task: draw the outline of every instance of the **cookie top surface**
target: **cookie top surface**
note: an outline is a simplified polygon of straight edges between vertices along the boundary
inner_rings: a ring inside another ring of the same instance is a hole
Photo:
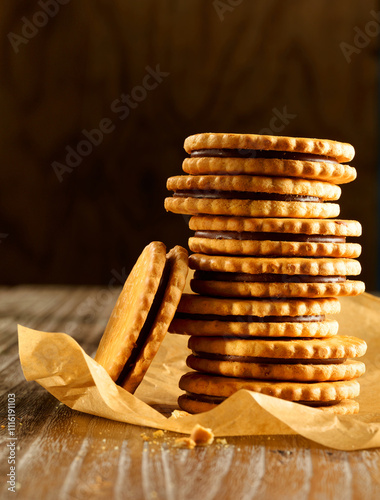
[[[187,251],[178,246],[166,255],[166,246],[160,242],[151,242],[143,251],[128,277],[112,312],[96,353],[95,360],[104,367],[114,381],[121,385],[131,392],[137,387],[157,350],[174,314],[185,283],[187,271]]]
[[[353,398],[359,395],[360,391],[360,385],[356,380],[352,380],[332,382],[318,382],[312,383],[286,382],[257,380],[210,375],[194,372],[190,372],[182,376],[179,383],[179,387],[184,390],[194,394],[202,394],[210,396],[217,396],[228,397],[241,389],[245,389],[270,395],[293,401],[331,401],[349,398]]]
[[[351,336],[343,336],[337,335],[329,338],[291,339],[287,340],[269,339],[262,340],[250,339],[233,339],[222,337],[194,336],[190,337],[188,345],[191,350],[195,353],[200,353],[229,356],[267,358],[283,359],[284,361],[288,359],[322,360],[359,357],[364,355],[367,347],[365,341]]]
[[[315,315],[334,314],[340,312],[340,303],[336,298],[318,299],[240,299],[232,299],[209,297],[193,294],[183,294],[177,310],[182,313],[197,314],[210,314],[223,316],[234,315],[248,316],[249,315],[261,317],[270,316],[292,316]]]
[[[356,179],[357,173],[355,168],[345,164],[341,164],[334,161],[325,161],[321,160],[317,161],[279,158],[247,158],[225,157],[208,157],[195,157],[185,158],[182,165],[183,172],[193,175],[211,174],[218,175],[234,175],[245,174],[254,175],[292,177],[325,181],[336,184],[342,184],[350,182]]]
[[[361,225],[358,221],[333,219],[305,219],[283,218],[264,218],[242,217],[214,216],[205,216],[192,216],[189,223],[190,229],[195,230],[251,232],[271,232],[314,235],[315,234],[341,236],[360,236],[362,231]]]
[[[249,149],[260,150],[287,151],[318,155],[330,157],[335,159],[339,162],[351,161],[356,153],[352,145],[325,139],[299,138],[291,137],[248,134],[218,133],[202,133],[187,137],[184,144],[184,148],[188,154],[195,150],[208,149]]]
[[[299,179],[279,177],[270,177],[243,175],[213,175],[191,176],[178,176],[170,177],[167,182],[167,189],[173,191],[197,191],[197,194],[201,195],[203,191],[221,191],[269,193],[316,197],[322,200],[338,200],[341,194],[341,189],[340,187],[330,183],[312,180]]]
[[[276,274],[297,275],[295,274],[308,275],[336,276],[357,275],[361,273],[361,265],[357,260],[351,259],[325,258],[279,257],[275,259],[268,257],[246,257],[224,256],[200,254],[192,254],[189,259],[189,265],[192,269],[204,271],[235,272],[254,274],[261,274],[265,273]]]

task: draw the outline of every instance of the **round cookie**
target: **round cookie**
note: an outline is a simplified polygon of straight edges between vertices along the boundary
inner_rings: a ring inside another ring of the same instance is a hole
[[[299,300],[238,300],[215,298],[189,294],[183,294],[175,316],[168,330],[173,333],[202,336],[257,337],[322,337],[335,335],[338,330],[338,323],[334,320],[326,319],[325,315],[339,312],[340,305],[337,299]]]
[[[310,316],[330,314],[336,314],[340,312],[340,305],[339,300],[335,298],[317,299],[273,299],[269,300],[259,299],[235,299],[206,297],[198,295],[184,293],[182,296],[177,308],[177,313],[184,313],[192,315],[198,315],[233,316],[255,316],[261,318],[271,316]]]
[[[361,236],[361,225],[356,221],[313,219],[293,219],[255,218],[206,216],[194,216],[190,219],[189,227],[195,231],[194,237],[189,238],[189,246],[192,252],[217,255],[281,256],[357,258],[361,252],[361,245],[354,243],[346,243],[346,236]]]
[[[203,255],[205,254],[192,254],[189,258],[189,264],[190,268],[200,271],[215,272],[257,274],[305,275],[318,276],[335,276],[358,275],[361,271],[360,263],[356,260],[350,259],[315,258],[316,259],[304,258],[267,258]]]
[[[332,218],[339,216],[340,208],[338,204],[323,202],[325,203],[293,201],[278,201],[234,199],[210,199],[187,197],[183,197],[177,198],[174,197],[165,199],[164,204],[166,210],[175,213],[189,215],[209,214],[210,215],[229,215],[251,217],[283,217],[306,218]]]
[[[233,339],[222,337],[208,337],[192,336],[189,340],[188,346],[195,355],[221,360],[235,360],[245,362],[256,362],[257,358],[264,358],[264,363],[267,359],[275,363],[277,359],[283,362],[301,362],[307,360],[317,364],[323,361],[343,359],[364,356],[367,346],[365,341],[355,337],[337,335],[329,338],[293,339],[282,340],[274,339]]]
[[[226,175],[244,175],[294,177],[308,179],[325,181],[336,184],[342,184],[350,182],[356,179],[357,173],[355,168],[348,165],[343,165],[333,161],[305,161],[293,159],[265,158],[244,158],[222,157],[191,157],[184,160],[182,166],[183,171],[192,175]]]
[[[202,413],[213,409],[217,407],[219,403],[213,403],[197,400],[190,396],[186,395],[181,395],[178,399],[178,405],[182,410],[192,414]],[[355,414],[359,412],[359,404],[354,400],[345,399],[337,403],[330,406],[314,406],[314,408],[329,414],[340,415],[344,415]]]
[[[346,280],[346,275],[356,275],[360,273],[361,267],[359,262],[351,259],[311,258],[276,258],[220,256],[197,254],[193,254],[190,258],[190,267],[197,270],[190,285],[193,291],[199,294],[226,297],[306,297],[313,298],[357,295],[364,292],[365,287],[363,282],[359,281]]]
[[[114,381],[128,391],[133,393],[143,378],[165,335],[179,303],[186,280],[188,269],[188,258],[187,251],[183,248],[178,246],[174,248],[167,254],[165,245],[160,242],[152,242],[143,251],[127,279],[111,315],[95,356],[95,360],[104,367]]]
[[[189,316],[182,319],[180,312],[176,314],[169,328],[170,333],[195,336],[219,336],[246,338],[258,337],[330,337],[337,334],[338,330],[338,322],[330,319],[323,319],[322,316],[318,317],[311,317],[313,321],[307,320],[307,317],[300,317],[298,322],[296,318],[286,317],[270,317],[271,321],[258,321],[259,318],[255,318],[255,321],[243,321],[243,317],[230,318],[236,321],[227,321],[219,319],[204,320]]]
[[[357,221],[351,220],[331,219],[327,220],[319,219],[270,218],[254,218],[215,216],[192,216],[189,222],[189,228],[195,231],[204,230],[246,232],[288,233],[293,234],[342,236],[360,236],[362,232],[361,224]]]
[[[283,201],[304,201],[301,199],[297,200],[297,197],[318,198],[311,201],[338,200],[341,194],[341,188],[330,183],[310,180],[279,177],[269,177],[242,175],[221,175],[217,176],[211,175],[203,176],[180,176],[170,177],[167,181],[167,190],[174,191],[175,195],[186,192],[188,197],[203,198],[211,197],[214,198],[222,198],[227,195],[231,198],[235,199],[236,194],[242,195],[242,200],[249,193],[255,193],[283,195],[295,198]]]
[[[365,373],[365,363],[355,360],[347,360],[341,363],[321,364],[306,364],[301,362],[296,364],[282,363],[256,362],[234,361],[222,361],[194,355],[189,355],[186,361],[188,367],[192,369],[205,373],[231,377],[244,378],[249,378],[263,380],[279,380],[304,382],[327,381],[349,380],[359,377]]]
[[[256,150],[288,152],[295,152],[328,157],[339,162],[351,161],[356,153],[352,145],[324,139],[299,138],[291,137],[250,134],[216,133],[202,133],[190,136],[185,139],[184,146],[185,151],[190,154],[194,151],[206,149],[231,149],[244,150],[248,149],[258,151]]]
[[[328,382],[303,383],[295,382],[267,381],[240,378],[222,377],[200,373],[191,372],[182,376],[179,383],[179,387],[186,392],[186,395],[180,396],[179,403],[180,407],[187,411],[191,411],[186,403],[190,400],[196,403],[210,403],[214,405],[218,404],[239,390],[244,389],[276,397],[290,401],[297,402],[314,406],[322,406],[338,404],[343,400],[352,399],[358,396],[360,392],[360,388],[359,383],[355,380]],[[204,409],[199,411],[206,411],[205,406]]]

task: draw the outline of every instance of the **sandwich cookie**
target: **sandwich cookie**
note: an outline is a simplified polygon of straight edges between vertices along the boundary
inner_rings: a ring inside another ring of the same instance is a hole
[[[194,215],[198,214],[227,215],[257,217],[272,217],[325,218],[334,217],[339,214],[339,205],[325,202],[339,199],[342,190],[337,186],[326,182],[278,177],[264,177],[244,175],[221,175],[217,176],[206,175],[204,176],[178,176],[169,178],[167,182],[167,189],[174,192],[174,197],[165,199],[165,208],[171,212]]]
[[[143,251],[127,279],[111,315],[95,356],[95,360],[104,367],[114,381],[132,394],[141,382],[165,335],[180,300],[185,283],[188,270],[188,259],[187,250],[177,245],[167,255],[165,245],[160,242],[151,242]]]
[[[351,145],[328,140],[252,135],[254,134],[208,134],[192,135],[185,140],[185,150],[190,154],[190,158],[186,158],[183,163],[183,170],[192,175],[210,174],[214,175],[223,174],[237,175],[246,174],[253,175],[293,177],[299,178],[321,180],[336,184],[341,184],[353,181],[356,177],[356,169],[347,165],[343,165],[339,162],[350,161],[354,156],[354,149]]]
[[[338,334],[338,321],[327,319],[325,315],[340,313],[340,302],[336,299],[307,299],[301,300],[291,299],[287,300],[241,299],[214,298],[191,294],[183,294],[176,313],[168,331],[172,333],[208,337],[224,337],[244,338],[267,337],[299,337],[303,338],[314,337],[328,337]]]
[[[349,414],[358,412],[360,406],[352,399],[359,395],[360,391],[359,383],[355,380],[328,382],[300,383],[294,382],[277,382],[215,376],[201,373],[190,372],[182,376],[178,386],[187,393],[180,396],[178,400],[179,406],[185,411],[192,413],[199,413],[213,409],[230,396],[241,389],[257,392],[282,399],[321,409],[336,414]]]
[[[215,255],[241,255],[278,257],[280,256],[357,258],[361,252],[361,245],[356,243],[346,243],[346,237],[361,236],[361,227],[360,222],[345,220],[270,218],[253,218],[218,216],[194,216],[190,219],[189,227],[196,232],[189,240],[189,248],[194,252]]]
[[[346,276],[360,275],[361,267],[358,261],[351,259],[325,258],[279,258],[222,256],[199,254],[192,254],[189,259],[189,266],[196,271],[190,285],[193,291],[200,294],[225,297],[306,297],[313,298],[357,295],[364,292],[365,286],[363,282],[359,281],[347,280]]]
[[[366,344],[363,340],[353,337],[337,335],[329,338],[291,339],[234,339],[223,337],[189,337],[189,347],[194,353],[187,358],[187,365],[191,368],[198,371],[225,376],[273,380],[281,380],[306,382],[347,380],[359,377],[365,372],[365,363],[346,359],[363,356],[366,351]]]

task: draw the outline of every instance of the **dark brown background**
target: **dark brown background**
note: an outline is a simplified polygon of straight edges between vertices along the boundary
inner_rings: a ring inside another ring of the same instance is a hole
[[[181,162],[185,155],[181,145],[188,134],[206,131],[257,132],[269,126],[275,109],[296,115],[280,130],[281,134],[335,139],[353,143],[357,152],[353,165],[358,169],[358,181],[343,187],[341,217],[361,220],[364,227],[362,263],[364,267],[363,276],[369,290],[375,290],[377,230],[377,94],[378,36],[370,36],[347,62],[340,45],[342,41],[354,45],[355,29],[376,29],[370,10],[379,8],[376,1],[316,0],[271,1],[203,0],[66,0],[57,13],[32,37],[14,50],[8,34],[21,35],[26,19],[32,21],[42,8],[36,1],[0,2],[0,275],[2,284],[33,283],[109,283],[114,275],[130,268],[145,244],[157,238],[170,246],[186,243],[189,232],[183,217],[165,213],[163,204],[166,177],[181,173]],[[65,173],[60,183],[52,167],[54,161],[65,163],[67,145],[75,148],[83,138],[82,131],[97,128],[101,120],[109,117],[116,128],[70,173]],[[123,120],[111,108],[113,101],[142,83],[148,67],[158,66],[169,75]]]

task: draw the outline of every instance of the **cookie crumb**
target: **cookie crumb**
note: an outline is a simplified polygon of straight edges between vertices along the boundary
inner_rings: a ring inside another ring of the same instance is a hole
[[[141,433],[140,435],[143,440],[144,441],[148,441],[150,440],[149,436],[145,433]]]
[[[164,434],[163,430],[160,429],[154,432],[153,433],[153,437],[156,438],[163,437],[164,435]]]
[[[210,428],[206,428],[200,425],[201,424],[196,424],[196,425],[192,430],[190,435],[190,439],[191,439],[195,442],[197,446],[205,446],[209,445],[213,442],[214,438],[214,434]]]
[[[174,443],[174,447],[181,448],[193,449],[196,445],[195,441],[189,437],[184,437],[182,438],[177,438]]]
[[[190,415],[187,412],[179,410],[174,410],[171,415],[174,419],[177,419],[182,417]]]
[[[228,444],[226,439],[224,438],[217,438],[216,441],[217,444],[226,445]]]

